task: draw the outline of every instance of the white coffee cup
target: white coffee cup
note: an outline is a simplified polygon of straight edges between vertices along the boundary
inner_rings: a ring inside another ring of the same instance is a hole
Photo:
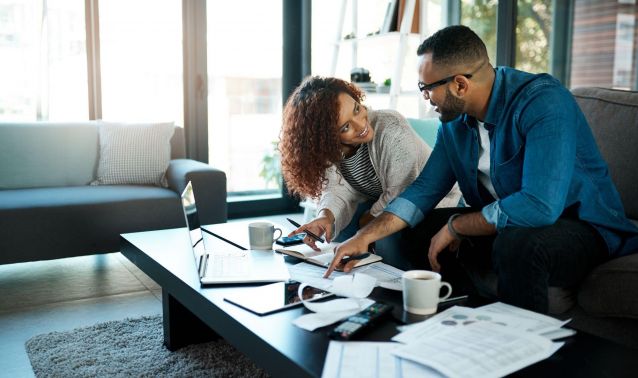
[[[451,294],[452,288],[449,283],[441,281],[441,275],[435,272],[424,270],[413,270],[404,272],[402,276],[403,298],[403,306],[405,311],[415,314],[422,315],[432,314],[437,311],[438,303],[448,298]],[[440,288],[443,286],[447,287],[447,294],[440,298]]]
[[[249,224],[248,228],[249,234],[249,241],[250,249],[261,250],[272,250],[273,242],[282,236],[282,230],[274,227],[274,225],[268,222],[254,222]],[[280,233],[275,238],[275,233],[278,231]]]

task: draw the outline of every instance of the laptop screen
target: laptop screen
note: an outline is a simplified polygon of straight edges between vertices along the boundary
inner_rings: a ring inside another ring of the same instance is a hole
[[[190,243],[193,248],[195,256],[195,260],[199,269],[200,263],[200,257],[204,255],[205,249],[197,211],[195,196],[191,182],[189,180],[181,196],[181,201],[186,222],[186,224],[189,230]]]

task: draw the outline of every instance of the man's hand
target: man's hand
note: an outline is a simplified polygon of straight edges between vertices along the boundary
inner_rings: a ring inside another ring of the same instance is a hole
[[[297,234],[305,232],[304,230],[308,230],[316,235],[321,236],[325,235],[326,242],[330,242],[332,238],[333,234],[332,227],[333,221],[331,221],[329,217],[325,216],[319,216],[310,222],[306,224],[302,225],[288,235],[289,237]],[[320,250],[316,245],[316,241],[312,238],[310,236],[306,236],[303,240],[305,244],[306,244],[316,251]]]
[[[462,236],[473,236],[494,235],[497,231],[494,225],[487,223],[481,212],[474,212],[458,216],[454,220],[453,226],[455,231]],[[437,259],[438,255],[447,247],[450,251],[455,251],[459,248],[461,241],[451,234],[446,223],[441,229],[431,240],[428,255],[429,262],[433,270],[439,272],[441,267]]]
[[[457,250],[460,245],[460,240],[456,239],[449,231],[447,225],[444,225],[440,230],[431,240],[428,253],[428,257],[430,265],[435,272],[440,272],[441,268],[440,264],[438,262],[437,257],[446,247],[451,250]]]
[[[354,256],[367,252],[369,244],[400,230],[406,227],[407,223],[392,213],[384,212],[374,219],[366,226],[358,231],[355,236],[347,240],[335,249],[335,255],[328,269],[324,275],[324,278],[328,278],[335,268],[341,264],[341,260],[346,256]],[[343,268],[344,271],[349,272],[356,265],[357,261],[349,261]]]
[[[346,263],[345,265],[341,266],[341,260],[346,256],[353,256],[365,253],[367,253],[369,243],[367,242],[360,236],[355,235],[355,236],[340,244],[335,250],[335,255],[328,269],[324,275],[324,278],[328,278],[337,266],[338,267],[342,268],[344,272],[350,272],[355,265],[357,264],[358,260],[353,260]]]

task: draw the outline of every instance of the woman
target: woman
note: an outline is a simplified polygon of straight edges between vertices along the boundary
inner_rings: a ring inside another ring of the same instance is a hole
[[[295,195],[319,200],[317,217],[294,231],[291,235],[308,230],[318,235],[325,235],[327,241],[344,241],[383,211],[384,207],[418,176],[432,151],[412,129],[405,118],[395,111],[389,110],[374,111],[361,104],[364,94],[358,87],[340,79],[314,76],[305,79],[289,98],[284,109],[283,122],[279,147],[283,174],[288,190]],[[396,234],[376,243],[376,248],[388,264],[407,269],[407,263],[397,251],[400,235]],[[456,206],[460,197],[458,189],[441,202],[448,206]],[[303,242],[318,250],[313,239],[306,237]]]

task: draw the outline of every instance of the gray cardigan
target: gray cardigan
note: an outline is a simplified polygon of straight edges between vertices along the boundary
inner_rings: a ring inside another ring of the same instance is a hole
[[[420,173],[430,155],[432,150],[414,131],[403,116],[393,110],[382,110],[376,111],[369,109],[368,120],[375,133],[373,140],[368,144],[371,163],[380,180],[383,192],[377,201],[371,206],[370,213],[375,217],[381,214],[386,205],[412,183]],[[343,177],[338,171],[337,167],[333,165],[326,172],[327,183],[325,185],[317,208],[318,212],[324,209],[329,209],[335,217],[335,233],[333,238],[350,223],[358,205],[369,199],[365,195],[355,190]],[[457,185],[451,191],[436,207],[456,207],[461,195]]]

